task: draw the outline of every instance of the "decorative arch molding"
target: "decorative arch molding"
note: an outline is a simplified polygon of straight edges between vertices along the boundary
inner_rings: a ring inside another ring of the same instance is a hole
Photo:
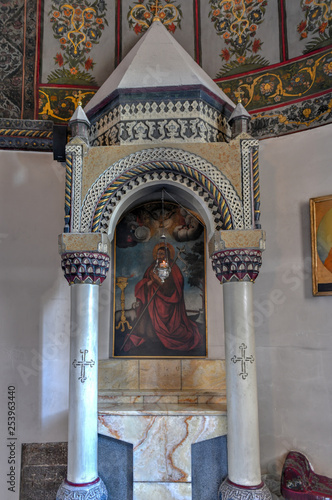
[[[134,153],[113,164],[96,180],[87,193],[83,202],[81,214],[81,232],[107,232],[107,226],[112,210],[118,203],[126,192],[151,179],[170,179],[180,185],[184,183],[203,198],[215,215],[216,228],[223,229],[244,229],[242,202],[230,181],[222,174],[218,168],[199,156],[180,149],[170,148],[152,148]]]

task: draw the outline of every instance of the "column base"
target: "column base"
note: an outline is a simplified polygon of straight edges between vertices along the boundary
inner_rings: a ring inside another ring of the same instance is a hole
[[[61,485],[58,491],[56,496],[56,500],[107,500],[108,494],[104,482],[100,478],[92,483],[84,484],[74,484],[69,482],[65,480]]]
[[[243,486],[232,483],[227,477],[219,488],[218,496],[218,500],[272,500],[272,496],[268,488],[263,482],[259,485],[257,487]]]

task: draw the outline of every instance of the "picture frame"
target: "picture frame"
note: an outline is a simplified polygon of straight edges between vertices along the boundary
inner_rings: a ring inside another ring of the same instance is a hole
[[[311,243],[312,263],[312,291],[314,296],[323,296],[332,295],[332,195],[310,198]]]
[[[206,268],[206,241],[205,226],[199,218],[198,214],[172,202],[166,202],[164,206],[164,216],[160,201],[148,201],[128,210],[118,222],[115,235],[114,256],[114,291],[112,332],[113,338],[113,357],[130,358],[207,358]],[[162,284],[156,276],[156,265],[160,253],[166,246],[171,272]],[[161,242],[161,233],[165,239]]]

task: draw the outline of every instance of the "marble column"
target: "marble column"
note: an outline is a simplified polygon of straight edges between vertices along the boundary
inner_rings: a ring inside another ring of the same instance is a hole
[[[69,387],[68,457],[67,476],[57,492],[56,500],[92,499],[97,500],[107,500],[107,495],[106,487],[98,475],[98,433],[97,429],[98,421],[97,409],[98,389],[98,311],[99,285],[105,280],[109,265],[109,258],[107,254],[96,251],[66,251],[62,253],[62,266],[65,276],[71,288],[70,364]]]
[[[216,251],[212,256],[213,267],[218,279],[223,285],[225,336],[227,404],[228,440],[228,478],[224,481],[219,490],[219,500],[252,500],[256,499],[267,500],[271,498],[271,494],[261,479],[259,443],[255,341],[253,314],[253,286],[261,265],[261,249],[255,248],[235,248]]]

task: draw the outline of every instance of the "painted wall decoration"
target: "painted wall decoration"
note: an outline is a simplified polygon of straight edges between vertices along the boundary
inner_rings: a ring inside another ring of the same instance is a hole
[[[78,102],[78,95],[84,106],[149,26],[156,13],[172,35],[234,101],[239,86],[244,93],[243,102],[252,116],[251,133],[258,138],[283,134],[317,126],[331,122],[332,25],[330,0],[211,0],[204,2],[197,0],[167,2],[166,0],[34,0],[15,0],[3,3],[0,23],[2,48],[6,56],[0,69],[0,118],[1,122],[0,147],[5,148],[52,148],[52,139],[49,135],[52,123],[67,124]],[[27,119],[40,120],[31,129],[27,129]],[[51,121],[51,126],[42,126],[45,121]]]
[[[87,104],[97,90],[90,90],[86,89],[80,90],[68,88],[61,88],[49,85],[51,86],[44,86],[39,89],[39,104],[38,117],[42,120],[47,120],[51,119],[58,123],[67,123],[73,114],[79,102],[81,102],[83,107]]]
[[[126,213],[117,225],[116,233],[114,287],[113,344],[113,355],[117,357],[203,357],[207,356],[206,345],[205,274],[205,237],[204,228],[195,214],[172,202],[165,202],[163,212],[161,201],[145,203]],[[162,282],[156,272],[156,264],[161,262],[167,257],[171,270],[170,275]],[[165,233],[166,239],[161,238],[161,232]]]
[[[85,84],[96,85],[96,81],[89,72],[93,69],[95,63],[89,54],[93,45],[98,44],[106,24],[107,26],[107,20],[105,16],[107,8],[107,4],[105,0],[99,0],[79,2],[72,2],[70,3],[65,0],[53,0],[51,12],[49,12],[53,35],[59,42],[59,51],[54,57],[55,65],[60,69],[55,69],[48,77],[48,83],[68,84]]]
[[[218,79],[217,82],[222,89],[232,100],[236,102],[236,93],[240,88],[242,92],[242,102],[248,111],[275,105],[281,102],[285,103],[302,97],[307,95],[311,95],[331,89],[332,85],[332,50],[324,50],[314,54],[309,57],[302,57],[288,64],[276,65],[267,70],[252,72],[247,75],[243,75],[230,79]]]
[[[311,233],[312,261],[312,275],[313,295],[332,295],[332,195],[310,199]]]
[[[326,46],[332,43],[332,29],[331,0],[301,0],[301,6],[304,14],[303,18],[296,28],[302,41],[306,41],[309,33],[311,36],[311,40],[307,42],[303,52],[307,53]]]
[[[9,2],[5,1],[1,2],[0,33],[1,53],[0,76],[0,117],[10,119],[32,119],[34,116],[34,94],[36,63],[36,32],[38,24],[39,10],[39,4],[38,0],[32,0],[28,2],[21,0],[13,0]]]
[[[209,15],[217,33],[224,40],[226,47],[222,50],[220,55],[224,63],[222,68],[217,75],[217,77],[234,74],[240,72],[249,71],[269,64],[268,60],[259,55],[263,43],[258,35],[258,27],[263,22],[267,4],[267,0],[209,0],[211,8]]]
[[[332,92],[328,92],[327,94],[309,99],[303,99],[288,105],[282,105],[278,107],[263,110],[253,113],[250,125],[250,132],[254,137],[259,138],[273,137],[304,130],[326,124],[332,122]]]
[[[129,27],[134,30],[136,34],[143,33],[149,28],[155,16],[159,18],[164,25],[170,32],[174,33],[177,28],[181,28],[181,21],[182,13],[180,5],[176,5],[173,3],[168,2],[164,0],[151,0],[144,4],[144,0],[138,0],[130,7],[127,15]]]

